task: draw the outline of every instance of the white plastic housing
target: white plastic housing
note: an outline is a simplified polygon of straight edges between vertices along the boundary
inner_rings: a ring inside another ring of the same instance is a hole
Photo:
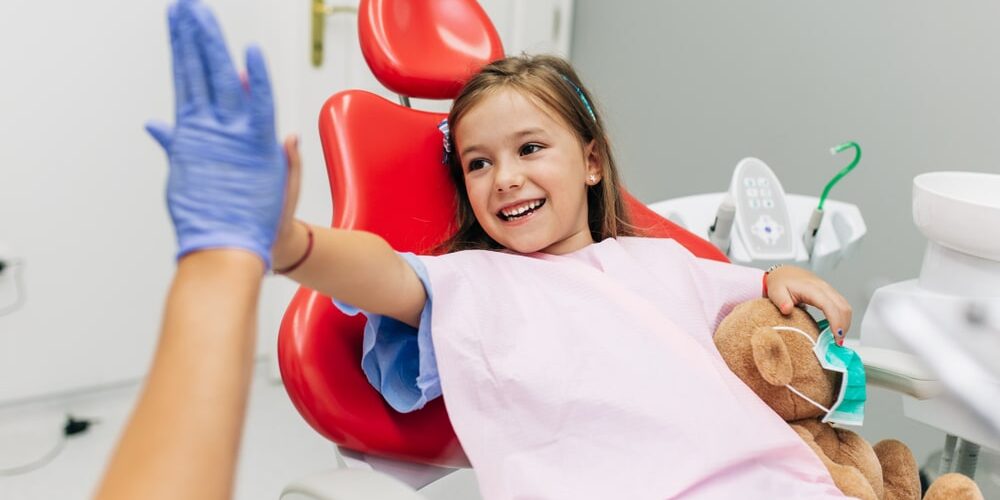
[[[919,175],[913,180],[913,217],[915,225],[929,240],[962,253],[989,260],[1000,261],[1000,174],[964,172],[932,172]]]
[[[794,247],[793,258],[778,262],[754,259],[739,232],[734,230],[728,258],[734,263],[765,269],[775,263],[789,263],[810,268],[818,274],[824,274],[834,269],[842,260],[851,256],[866,233],[867,229],[860,211],[855,205],[828,199],[824,206],[825,217],[821,223],[811,260],[800,237],[805,230],[812,212],[818,205],[819,197],[785,194],[785,201],[788,208]],[[651,209],[699,236],[707,238],[708,232],[720,204],[727,193],[719,192],[671,199],[650,204]]]

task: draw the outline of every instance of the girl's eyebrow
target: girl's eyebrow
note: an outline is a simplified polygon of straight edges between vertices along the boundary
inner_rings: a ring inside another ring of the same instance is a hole
[[[544,134],[544,130],[542,128],[532,127],[514,133],[509,136],[509,139],[514,140],[527,136],[542,134]],[[464,156],[476,150],[484,149],[484,147],[478,144],[474,144],[460,150],[460,156]]]

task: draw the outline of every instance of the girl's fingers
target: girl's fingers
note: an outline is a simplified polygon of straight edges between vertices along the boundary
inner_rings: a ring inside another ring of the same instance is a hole
[[[774,287],[769,287],[768,293],[768,297],[779,309],[783,315],[790,315],[795,305],[795,300],[786,286],[776,286]]]
[[[301,158],[298,147],[298,135],[290,135],[285,138],[284,145],[285,152],[288,160],[288,181],[286,187],[286,205],[294,212],[299,193],[301,181]]]
[[[830,292],[833,299],[840,312],[842,322],[839,328],[843,330],[839,333],[837,328],[833,332],[838,339],[838,343],[842,344],[843,340],[848,332],[853,320],[853,312],[851,306],[843,296],[838,292],[831,288]]]
[[[839,293],[826,286],[814,286],[808,287],[804,290],[798,289],[793,291],[781,285],[769,290],[769,298],[777,306],[783,314],[788,315],[796,305],[808,304],[821,310],[829,322],[831,330],[838,345],[842,344],[852,320],[852,312],[850,307]]]
[[[301,157],[298,148],[298,137],[294,134],[286,137],[283,145],[288,167],[286,184],[285,189],[285,198],[280,226],[285,230],[290,230],[292,223],[293,225],[301,181]]]
[[[830,328],[838,345],[842,345],[850,324],[851,319],[849,307],[845,308],[842,299],[839,294],[829,287],[816,287],[810,289],[808,296],[804,297],[805,301],[821,310],[830,324]]]

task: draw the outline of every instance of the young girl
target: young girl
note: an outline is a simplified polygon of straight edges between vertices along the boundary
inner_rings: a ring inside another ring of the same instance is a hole
[[[553,57],[513,57],[490,64],[473,77],[456,99],[445,127],[447,157],[459,201],[456,233],[447,244],[450,253],[433,257],[397,253],[377,234],[309,226],[292,218],[298,183],[298,155],[288,142],[289,180],[283,211],[273,208],[284,187],[285,162],[274,139],[269,89],[262,65],[249,58],[249,89],[244,117],[228,115],[235,106],[218,87],[235,91],[239,79],[218,77],[233,71],[210,14],[191,8],[191,28],[173,31],[178,107],[178,128],[150,127],[170,155],[172,172],[198,173],[210,194],[194,204],[191,196],[168,198],[183,253],[220,246],[247,247],[294,280],[335,299],[345,310],[363,310],[368,317],[362,365],[372,383],[398,411],[413,411],[443,393],[454,428],[476,471],[485,498],[727,498],[739,496],[832,498],[841,496],[818,459],[796,434],[729,371],[710,341],[716,324],[735,304],[766,294],[784,311],[804,302],[821,308],[840,337],[850,323],[850,307],[830,286],[802,268],[781,267],[770,273],[696,258],[673,240],[634,237],[623,208],[618,176],[600,116],[571,66]],[[197,1],[182,0],[180,16]],[[209,110],[194,113],[191,98]],[[178,183],[191,182],[192,176],[178,175]],[[223,237],[209,238],[216,226]]]

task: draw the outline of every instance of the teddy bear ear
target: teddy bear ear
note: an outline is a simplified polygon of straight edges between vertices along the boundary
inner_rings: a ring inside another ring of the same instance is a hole
[[[769,327],[760,327],[751,335],[751,344],[754,363],[765,381],[772,385],[779,386],[784,386],[791,382],[793,375],[793,369],[791,359],[785,342],[775,330]]]

